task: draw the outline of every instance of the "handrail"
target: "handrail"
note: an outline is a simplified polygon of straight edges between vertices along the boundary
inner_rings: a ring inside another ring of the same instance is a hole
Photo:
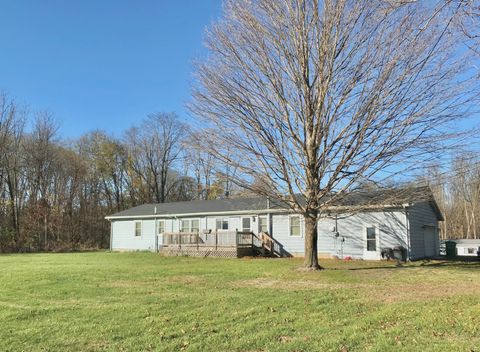
[[[231,247],[244,248],[248,247],[257,248],[261,248],[264,256],[267,252],[272,256],[278,256],[283,257],[285,253],[283,245],[267,233],[262,232],[257,235],[249,231],[214,230],[212,231],[186,232],[165,232],[161,234],[163,238],[160,246],[167,247],[171,246],[180,248],[184,246],[190,247],[195,246],[197,250],[201,247],[214,247],[216,251],[220,247]]]
[[[280,256],[281,258],[283,255],[283,245],[275,239],[265,232],[258,233],[261,238],[258,239],[262,242],[262,247],[267,249],[269,250],[271,255],[275,255],[276,254]],[[278,249],[274,248],[278,246]]]
[[[172,246],[193,245],[197,247],[204,246],[214,246],[215,248],[227,246],[238,246],[252,245],[251,234],[234,231],[223,231],[213,230],[215,231],[201,232],[166,232],[162,234],[163,237],[162,246]]]

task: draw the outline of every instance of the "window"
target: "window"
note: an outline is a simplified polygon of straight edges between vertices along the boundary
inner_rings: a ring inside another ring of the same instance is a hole
[[[190,232],[199,232],[199,220],[197,219],[193,220],[191,220],[191,225]]]
[[[217,218],[216,221],[216,229],[219,230],[228,230],[229,226],[228,225],[228,218]]]
[[[376,251],[376,234],[375,229],[374,227],[370,227],[366,229],[367,233],[367,251]]]
[[[161,234],[165,232],[165,221],[161,220],[159,221],[158,222],[158,234]]]
[[[267,217],[263,216],[261,217],[259,217],[259,232],[267,233],[269,232],[268,227],[268,221]]]
[[[180,232],[189,232],[190,230],[190,220],[181,220],[180,228]]]
[[[251,218],[249,217],[245,217],[243,218],[242,219],[242,231],[245,232],[251,232]]]
[[[135,224],[135,237],[140,237],[142,234],[142,222],[140,221],[136,221]]]
[[[200,227],[199,224],[199,220],[197,219],[185,219],[180,221],[180,232],[199,232]]]
[[[301,236],[300,219],[300,217],[298,216],[291,216],[290,219],[290,236],[297,237]]]
[[[476,252],[476,248],[469,248],[467,250],[469,255],[470,254],[476,254],[477,250]]]

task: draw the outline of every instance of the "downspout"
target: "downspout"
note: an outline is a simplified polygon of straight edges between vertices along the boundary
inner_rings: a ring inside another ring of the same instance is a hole
[[[154,230],[154,239],[155,253],[157,253],[159,252],[158,247],[158,217],[155,217],[154,219],[155,223]],[[157,215],[157,208],[155,205],[154,210],[154,214]]]
[[[113,234],[113,225],[111,220],[108,220],[110,224],[110,247],[109,245],[110,249],[110,252],[112,252],[112,248]]]
[[[409,217],[408,206],[409,205],[405,206],[405,217],[406,223],[407,249],[407,257],[410,262],[411,260],[411,247],[410,234]]]
[[[273,238],[273,230],[271,214],[270,212],[267,212],[268,230],[269,235]],[[270,199],[271,198],[267,197],[266,204],[266,209],[269,210],[270,208]]]

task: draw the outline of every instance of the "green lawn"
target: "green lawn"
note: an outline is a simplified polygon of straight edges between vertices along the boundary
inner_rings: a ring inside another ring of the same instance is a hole
[[[480,263],[418,262],[396,269],[393,263],[322,261],[327,270],[315,273],[298,271],[301,261],[294,259],[229,259],[167,258],[151,253],[79,253],[75,254],[36,254],[0,256],[0,351],[94,351],[98,350],[121,351],[177,350],[197,351],[480,351]]]

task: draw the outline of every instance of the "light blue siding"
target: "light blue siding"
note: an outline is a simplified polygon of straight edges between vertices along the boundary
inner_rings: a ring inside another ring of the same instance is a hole
[[[289,225],[290,223],[289,219],[290,215],[286,214],[273,214],[272,217],[272,234],[274,238],[284,246],[284,249],[292,255],[297,256],[302,256],[304,253],[304,224],[303,217],[301,217],[300,225],[300,229],[301,236],[290,236],[290,229]]]
[[[229,230],[233,230],[238,229],[240,232],[241,230],[241,221],[239,216],[231,216],[227,219],[229,219]]]
[[[334,232],[332,231],[335,226],[335,218],[322,218],[319,222],[319,241],[318,245],[319,253],[323,256],[337,255],[350,256],[354,258],[363,259],[366,242],[366,228],[373,227],[377,229],[378,237],[377,245],[379,249],[387,247],[392,247],[400,245],[407,248],[407,230],[405,213],[402,211],[387,211],[383,212],[368,212],[353,214],[339,214],[337,220],[337,230],[340,236],[336,237]]]
[[[155,220],[115,220],[111,222],[112,230],[112,250],[146,250],[155,251],[155,233],[156,227]],[[135,234],[135,221],[140,221],[142,224],[142,235],[137,237]]]
[[[341,255],[343,249],[343,256],[349,256],[360,259],[364,257],[364,251],[366,232],[366,228],[372,226],[379,229],[379,248],[401,245],[407,248],[407,234],[405,213],[401,211],[391,211],[387,212],[370,212],[347,215],[343,214],[338,216],[337,221],[339,235],[337,238],[332,230],[335,226],[335,218],[322,218],[318,224],[318,250],[320,255],[324,256]],[[276,214],[272,216],[272,233],[274,238],[284,245],[285,250],[295,256],[304,256],[304,222],[302,217],[301,226],[301,237],[291,237],[289,231],[289,214],[284,214],[278,215]]]
[[[216,226],[216,217],[210,216],[209,215],[206,219],[206,229],[209,230],[214,230]]]

